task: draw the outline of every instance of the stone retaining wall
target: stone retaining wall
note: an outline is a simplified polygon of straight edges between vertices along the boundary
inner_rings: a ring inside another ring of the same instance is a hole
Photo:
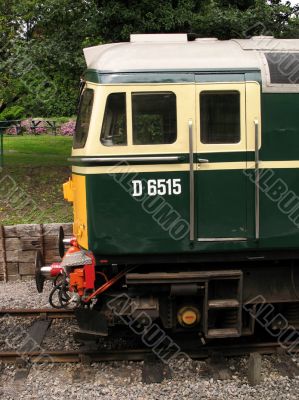
[[[31,224],[28,225],[0,226],[0,280],[10,281],[20,279],[24,280],[33,278],[34,272],[34,263],[37,249],[42,251],[46,265],[60,260],[58,249],[58,237],[60,225],[64,230],[66,238],[72,236],[72,224]]]

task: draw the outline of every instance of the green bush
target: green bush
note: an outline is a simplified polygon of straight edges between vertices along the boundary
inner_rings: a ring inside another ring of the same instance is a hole
[[[48,118],[54,121],[56,121],[57,124],[62,124],[67,123],[70,119],[70,117],[66,117],[60,116],[62,117],[54,117]]]
[[[23,119],[25,115],[25,111],[24,107],[15,105],[14,106],[8,107],[1,113],[0,114],[0,121],[9,120],[16,120]]]

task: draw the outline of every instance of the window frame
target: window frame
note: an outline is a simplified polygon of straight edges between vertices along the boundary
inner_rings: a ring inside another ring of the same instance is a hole
[[[117,92],[111,92],[111,93],[107,95],[104,106],[104,110],[101,127],[100,138],[100,144],[106,147],[124,147],[128,145],[128,128],[127,109],[127,93],[124,91],[121,91]],[[111,144],[111,145],[103,143],[103,136],[102,138],[104,123],[106,115],[106,111],[110,95],[121,94],[125,95],[124,96],[125,104],[125,114],[124,112],[125,118],[126,140],[126,143],[118,144]]]
[[[75,150],[81,149],[85,148],[89,133],[91,125],[95,100],[95,90],[91,87],[86,86],[82,92],[81,96],[80,97],[79,103],[77,116],[75,128],[75,132],[73,137],[73,141],[72,148]],[[85,140],[78,142],[76,140],[76,132],[79,119],[79,117],[81,109],[83,97],[86,92],[87,91],[92,92],[92,100],[90,116],[89,121],[88,128],[87,132],[83,138]]]
[[[170,155],[189,154],[189,127],[188,122],[191,120],[193,124],[193,138],[194,152],[203,153],[215,152],[219,153],[223,152],[254,151],[255,147],[254,134],[254,119],[259,120],[259,140],[260,148],[262,143],[261,132],[261,85],[256,81],[247,81],[245,90],[245,82],[219,83],[196,83],[192,82],[188,83],[155,83],[145,84],[141,83],[115,84],[98,84],[87,82],[86,87],[94,90],[94,109],[92,113],[89,132],[92,130],[92,134],[88,136],[86,144],[83,149],[72,149],[72,156],[93,155],[118,156],[163,155]],[[132,145],[132,130],[128,122],[131,118],[131,106],[128,102],[128,97],[134,91],[150,91],[154,92],[159,91],[171,91],[176,94],[178,115],[177,116],[177,139],[175,143],[164,145]],[[199,116],[199,106],[198,95],[201,90],[224,88],[239,89],[242,95],[242,109],[241,113],[246,113],[246,123],[242,124],[241,142],[239,144],[227,145],[204,145],[199,142],[199,130],[198,126]],[[106,99],[109,94],[116,92],[126,92],[127,110],[127,132],[128,146],[105,146],[100,143],[100,136]],[[245,111],[245,92],[246,98],[247,109]],[[188,169],[188,165],[184,163],[184,168]],[[143,166],[146,171],[148,166]],[[248,133],[246,137],[246,129]]]
[[[265,53],[282,53],[285,51],[275,50],[263,50],[258,52],[259,57],[261,62],[261,68],[262,82],[263,92],[268,93],[298,93],[299,87],[299,83],[273,83],[271,80],[270,68],[268,63],[267,58]],[[299,52],[294,50],[290,50],[285,53],[297,53]]]
[[[185,154],[189,152],[188,130],[188,118],[195,120],[194,94],[195,90],[194,82],[181,84],[175,83],[138,83],[97,85],[97,100],[95,107],[99,112],[95,113],[95,122],[98,134],[90,143],[90,147],[89,151],[96,151],[106,155],[117,156],[130,155],[173,154],[177,155],[183,153]],[[177,138],[175,142],[171,144],[133,145],[132,128],[132,110],[130,98],[133,92],[173,92],[176,96],[177,120]],[[120,92],[126,92],[127,110],[127,146],[104,146],[100,141],[100,136],[107,96],[111,93],[118,93]]]
[[[202,120],[200,116],[199,124],[200,134],[199,136],[201,144],[206,145],[216,145],[235,144],[239,144],[241,140],[241,94],[239,90],[202,90],[199,94],[199,105],[200,109],[199,112],[201,116],[201,98],[203,94],[209,93],[213,94],[218,93],[228,93],[226,94],[238,93],[239,105],[239,124],[238,128],[239,130],[238,141],[224,142],[217,142],[219,143],[213,142],[205,142],[203,141],[202,128]]]
[[[216,83],[197,83],[196,86],[196,133],[197,153],[232,152],[247,151],[247,144],[246,131],[247,127],[246,108],[246,82]],[[210,92],[224,91],[230,92],[235,91],[239,92],[240,96],[240,138],[239,142],[235,143],[203,143],[201,140],[201,125],[200,123],[201,119],[200,100],[200,96],[201,92]]]
[[[131,110],[131,117],[132,139],[132,145],[135,146],[161,146],[170,145],[174,144],[177,140],[178,136],[178,115],[177,100],[177,96],[175,92],[171,90],[163,91],[158,90],[160,91],[131,91],[130,98],[131,104],[130,102]],[[174,95],[175,105],[175,129],[176,127],[175,136],[175,140],[169,143],[141,143],[143,144],[134,143],[134,122],[133,117],[134,119],[133,112],[133,95],[138,94],[146,94],[150,95],[151,93],[152,95],[167,94]]]

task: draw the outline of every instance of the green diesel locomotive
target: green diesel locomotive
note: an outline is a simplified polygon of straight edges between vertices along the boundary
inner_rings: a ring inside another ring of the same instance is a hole
[[[142,325],[138,312],[146,312],[166,330],[197,332],[207,339],[253,335],[261,308],[266,304],[273,305],[266,324],[272,330],[299,323],[299,39],[281,40],[266,36],[223,41],[211,38],[188,41],[187,34],[156,35],[131,35],[131,42],[102,45],[84,49],[87,66],[83,81],[76,130],[71,158],[72,178],[64,187],[65,198],[74,204],[74,236],[66,253],[61,246],[62,263],[45,268],[39,254],[36,262],[38,290],[42,290],[45,277],[56,277],[51,300],[58,294],[60,308],[74,302],[78,310],[78,319],[84,331],[107,335],[109,326],[121,323],[120,317],[131,312]],[[133,303],[116,314],[109,304],[115,300],[120,306],[129,297]]]

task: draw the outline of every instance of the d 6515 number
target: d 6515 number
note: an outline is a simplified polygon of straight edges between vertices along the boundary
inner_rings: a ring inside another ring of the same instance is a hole
[[[168,195],[178,195],[182,193],[181,179],[151,179],[147,181],[137,180],[132,180],[133,188],[133,197],[137,197],[142,196],[145,189],[148,196],[152,196],[161,195],[161,196]]]

